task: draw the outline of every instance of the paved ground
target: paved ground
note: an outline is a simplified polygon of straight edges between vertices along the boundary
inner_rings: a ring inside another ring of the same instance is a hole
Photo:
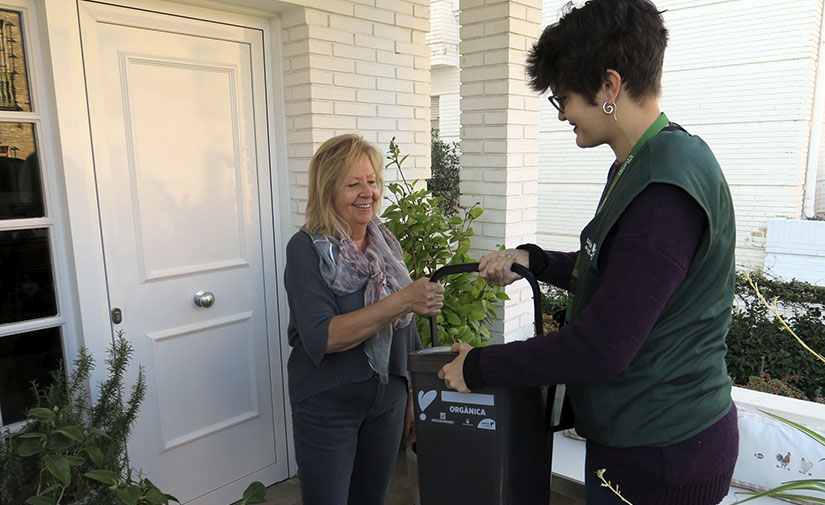
[[[387,505],[414,505],[410,487],[410,481],[407,474],[407,465],[405,455],[402,451],[399,455],[390,488]],[[266,505],[301,505],[299,481],[297,477],[274,485],[267,489]],[[553,493],[549,505],[583,505],[582,501],[575,500]]]

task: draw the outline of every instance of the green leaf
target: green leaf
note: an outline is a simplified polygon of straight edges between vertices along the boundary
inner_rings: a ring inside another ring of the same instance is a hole
[[[71,479],[70,466],[67,459],[63,456],[50,454],[45,457],[45,465],[47,470],[56,478],[66,486],[70,485]]]
[[[56,430],[56,433],[59,433],[72,440],[78,442],[83,440],[83,434],[80,428],[76,426],[66,426]]]
[[[765,496],[772,496],[781,497],[785,491],[805,490],[825,492],[825,480],[819,479],[807,479],[790,482],[782,485],[759,493],[749,492],[743,492],[740,494],[750,494],[751,496],[743,500],[737,501],[734,505],[747,502]],[[825,503],[824,499],[807,496],[803,499],[819,503]]]
[[[143,499],[153,505],[168,505],[168,500],[167,496],[156,488],[153,486],[143,495]]]
[[[815,440],[822,445],[825,446],[825,436],[815,432],[804,426],[795,422],[770,412],[759,409],[762,412],[783,422],[792,426]]]
[[[27,413],[28,417],[34,417],[45,420],[50,420],[55,417],[55,413],[53,410],[46,408],[38,407],[36,408],[29,409]]]
[[[117,485],[119,481],[119,475],[113,471],[103,470],[96,470],[85,473],[84,476],[90,479],[110,485]]]
[[[47,495],[51,493],[53,491],[58,490],[63,488],[63,486],[58,483],[53,483],[53,484],[49,486],[42,490],[41,489],[40,495]]]
[[[56,432],[54,436],[50,437],[47,443],[47,448],[57,452],[62,451],[71,447],[74,443],[71,439],[61,434]]]
[[[81,465],[85,462],[84,458],[77,456],[66,455],[65,457],[67,461],[67,463],[71,466],[77,466]]]
[[[480,207],[476,207],[471,210],[470,210],[468,214],[468,218],[471,220],[475,220],[476,219],[482,215],[484,211],[484,209]]]
[[[246,489],[243,494],[241,505],[264,503],[266,495],[266,490],[263,484],[258,481],[254,481]]]
[[[115,492],[120,500],[127,505],[136,505],[141,493],[140,492],[140,488],[136,485],[129,485],[124,487],[115,489]]]
[[[37,454],[41,451],[42,443],[38,440],[33,439],[29,439],[22,442],[19,447],[17,452],[19,456],[24,457],[31,456]]]
[[[95,466],[102,466],[104,457],[102,450],[95,446],[88,446],[83,449],[87,454]]]
[[[794,500],[815,503],[825,504],[825,498],[810,496],[811,495],[793,494],[789,494],[781,493],[773,496],[777,498],[785,500]]]
[[[46,437],[47,436],[43,433],[35,432],[31,432],[29,433],[25,433],[18,436],[18,438],[25,439],[45,439]]]
[[[87,430],[88,431],[90,435],[103,437],[106,438],[110,438],[108,434],[105,432],[97,428],[93,427],[88,427]]]
[[[55,505],[55,501],[53,497],[42,496],[33,496],[26,499],[25,504],[32,505]]]

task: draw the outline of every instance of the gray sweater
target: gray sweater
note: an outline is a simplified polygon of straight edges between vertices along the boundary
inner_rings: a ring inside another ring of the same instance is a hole
[[[288,328],[288,342],[292,348],[288,361],[288,373],[290,401],[294,404],[313,395],[343,384],[367,380],[375,374],[368,362],[362,344],[344,352],[326,353],[329,323],[334,316],[355,311],[364,307],[364,289],[342,297],[335,295],[321,276],[319,268],[319,256],[308,234],[300,230],[290,240],[287,246],[287,259],[285,271],[285,282],[290,313]],[[422,347],[414,322],[404,328],[400,328],[394,332],[389,363],[389,373],[409,379],[407,368],[407,358],[410,352]]]

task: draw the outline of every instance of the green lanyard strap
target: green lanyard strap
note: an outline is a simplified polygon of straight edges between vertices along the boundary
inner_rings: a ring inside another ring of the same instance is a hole
[[[601,200],[596,212],[596,216],[600,213],[605,203],[627,167],[635,157],[639,150],[645,145],[648,140],[656,135],[668,125],[669,121],[665,114],[661,113],[657,119],[652,123],[635,144],[627,157],[621,164],[608,189]]]
[[[601,199],[596,212],[596,216],[601,212],[605,204],[625,170],[648,140],[656,135],[660,132],[669,124],[669,120],[665,114],[661,113],[657,119],[650,125],[635,144],[626,158],[619,167],[608,188]],[[573,288],[578,279],[578,272],[582,251],[580,250],[577,256],[571,276],[571,286]],[[572,310],[573,302],[575,295],[575,290],[568,298],[565,320],[569,322]]]

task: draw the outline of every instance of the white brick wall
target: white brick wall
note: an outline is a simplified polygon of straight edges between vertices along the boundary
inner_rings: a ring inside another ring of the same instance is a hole
[[[460,71],[458,67],[440,67],[432,69],[432,96],[439,96],[439,126],[441,139],[448,142],[456,142],[460,140],[460,119],[461,115],[460,106]]]
[[[527,48],[531,47],[540,30],[540,0],[517,0],[506,2],[494,0],[461,0],[461,117],[462,133],[461,180],[462,204],[468,207],[478,201],[486,211],[474,225],[473,254],[480,256],[493,250],[500,244],[512,247],[520,243],[535,241],[536,222],[537,158],[536,154],[538,99],[525,85],[524,66]],[[509,286],[507,292],[513,300],[505,304],[502,320],[494,329],[506,341],[529,337],[533,332],[533,318],[529,287],[524,282]]]
[[[429,29],[429,0],[399,0],[370,2],[369,6],[357,0],[318,0],[310,7],[297,7],[282,14],[285,98],[291,202],[294,226],[299,227],[304,221],[308,166],[313,153],[322,142],[336,134],[356,132],[386,152],[390,139],[395,137],[404,154],[410,154],[404,165],[407,178],[423,179],[429,176],[429,123],[430,71],[429,52],[425,44],[425,35]],[[384,175],[387,182],[398,179],[397,172],[389,171]]]
[[[761,265],[764,259],[767,224],[770,218],[800,218],[802,202],[822,9],[822,0],[779,2],[772,0],[732,0],[724,2],[693,0],[657,0],[657,7],[668,10],[664,16],[671,35],[665,58],[661,109],[692,133],[702,136],[717,156],[729,182],[737,214],[737,262],[741,265]],[[567,123],[559,123],[552,107],[542,99],[539,151],[540,161],[538,231],[540,244],[551,249],[577,250],[579,232],[592,215],[613,156],[608,147],[580,150]],[[544,23],[554,22],[566,0],[544,0]],[[819,209],[825,210],[825,178],[820,170]]]
[[[431,0],[431,29],[427,36],[427,43],[430,49],[432,69],[431,81],[432,85],[431,92],[433,97],[439,97],[439,110],[433,112],[437,114],[441,139],[450,142],[456,142],[460,140],[460,96],[459,92],[460,82],[459,59],[459,0]]]
[[[458,50],[459,40],[459,25],[458,18],[459,0],[431,0],[430,9],[430,32],[427,33],[426,40],[430,49],[431,63],[434,68],[444,66],[457,68],[459,63],[459,54]]]

